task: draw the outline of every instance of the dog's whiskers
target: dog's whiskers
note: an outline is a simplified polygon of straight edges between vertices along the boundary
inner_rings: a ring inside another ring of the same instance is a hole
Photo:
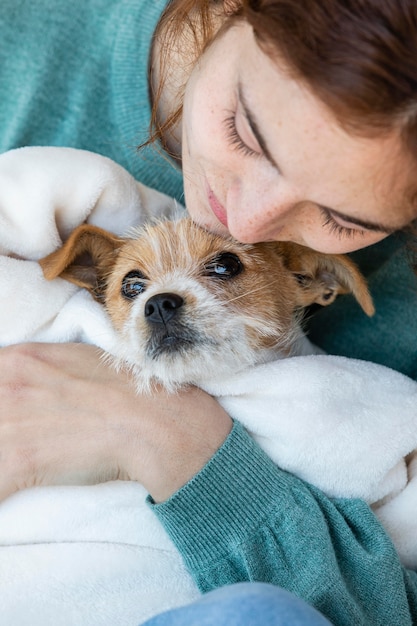
[[[269,283],[268,286],[262,285],[261,286],[247,291],[234,297],[235,298],[229,298],[226,302],[231,303],[238,300],[242,298],[245,298],[259,292],[260,291],[265,290],[269,290],[270,286],[274,285],[279,282],[280,279],[275,279],[275,280]]]

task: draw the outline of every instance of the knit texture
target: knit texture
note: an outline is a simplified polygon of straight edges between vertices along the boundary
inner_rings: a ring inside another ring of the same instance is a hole
[[[5,0],[0,7],[0,75],[1,95],[0,118],[0,152],[28,145],[45,145],[75,147],[97,152],[111,158],[124,167],[139,180],[182,201],[182,177],[175,165],[168,166],[166,157],[153,147],[138,152],[136,147],[147,138],[150,116],[147,71],[152,36],[167,0],[98,0],[82,2],[68,2],[64,0],[37,0],[31,3],[24,0]]]
[[[329,499],[312,486],[279,469],[253,441],[241,425],[235,423],[231,435],[205,468],[169,500],[160,504],[149,503],[182,554],[187,566],[203,592],[231,583],[250,580],[270,582],[288,589],[312,604],[336,626],[412,625],[417,618],[417,573],[401,569],[393,546],[367,505],[359,499]]]

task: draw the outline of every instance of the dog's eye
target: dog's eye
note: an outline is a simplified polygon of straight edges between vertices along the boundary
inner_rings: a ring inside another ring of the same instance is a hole
[[[205,266],[205,274],[208,276],[223,279],[228,279],[237,275],[243,270],[243,266],[237,255],[225,252],[220,254],[207,264]]]
[[[298,284],[302,286],[308,286],[312,281],[312,277],[306,274],[296,273],[295,272],[294,276]]]
[[[124,297],[128,299],[133,299],[145,290],[145,283],[142,281],[146,278],[141,272],[137,271],[131,271],[123,278],[121,288],[121,292]]]

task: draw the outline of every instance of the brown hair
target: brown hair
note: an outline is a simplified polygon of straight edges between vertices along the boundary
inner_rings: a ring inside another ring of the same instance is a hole
[[[138,148],[159,140],[166,151],[169,151],[165,139],[181,118],[183,93],[178,94],[177,106],[170,113],[166,119],[161,120],[159,114],[159,104],[169,71],[171,50],[178,50],[181,46],[183,37],[192,38],[190,48],[194,50],[194,60],[198,59],[215,34],[213,18],[213,10],[218,2],[214,0],[171,0],[160,19],[154,35],[154,40],[159,39],[160,46],[159,65],[156,72],[158,78],[156,86],[152,76],[153,68],[149,67],[150,91],[152,106],[150,125],[150,138]]]

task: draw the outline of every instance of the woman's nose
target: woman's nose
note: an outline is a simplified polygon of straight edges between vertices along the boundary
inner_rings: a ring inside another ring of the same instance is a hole
[[[296,204],[295,199],[290,193],[285,193],[285,189],[279,193],[274,189],[271,194],[261,190],[256,193],[249,189],[247,193],[242,189],[241,193],[236,189],[228,194],[227,207],[228,229],[234,238],[245,243],[255,243],[263,241],[282,239],[294,236],[295,216],[294,208]]]

